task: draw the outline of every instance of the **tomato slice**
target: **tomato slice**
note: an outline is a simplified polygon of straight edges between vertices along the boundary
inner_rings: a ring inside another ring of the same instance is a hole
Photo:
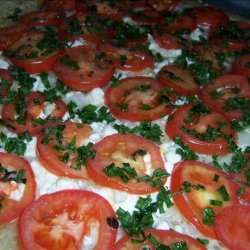
[[[159,29],[158,31],[154,31],[153,33],[153,37],[157,44],[161,47],[168,50],[173,49],[180,49],[181,47],[180,42],[179,44],[179,39],[173,35],[164,31]]]
[[[42,0],[42,1],[44,5],[44,9],[48,10],[59,11],[65,13],[63,12],[69,11],[73,11],[75,8],[75,0]]]
[[[232,73],[247,76],[245,77],[250,77],[250,54],[246,54],[234,60],[232,67]]]
[[[166,1],[158,0],[149,0],[146,2],[156,10],[158,11],[162,11],[167,10],[171,11],[175,9],[178,4],[179,4],[180,0],[170,0]]]
[[[224,114],[231,120],[235,119],[239,121],[242,117],[242,112],[241,108],[235,109],[230,108],[229,103],[228,105],[228,100],[238,98],[244,98],[249,100],[250,96],[250,87],[247,78],[243,76],[239,75],[224,75],[217,78],[211,83],[213,84],[208,85],[203,88],[201,93],[201,97],[205,104],[210,108],[216,111]]]
[[[162,24],[163,22],[163,17],[161,13],[157,11],[150,9],[152,10],[135,11],[131,16],[132,20],[140,24],[147,25],[151,25]]]
[[[133,242],[133,238],[131,238],[127,235],[123,237],[116,243],[115,250],[132,250],[145,249],[142,247],[148,247],[148,249],[155,249],[156,245],[151,242],[148,238],[152,236],[156,239],[158,243],[165,246],[170,247],[173,249],[172,247],[177,247],[178,250],[177,244],[183,243],[181,244],[185,245],[186,249],[199,250],[204,250],[207,248],[203,245],[197,240],[187,235],[179,233],[175,231],[171,230],[170,230],[148,229],[144,231],[147,238],[144,242],[140,243]],[[183,245],[183,249],[185,249],[184,247]]]
[[[237,186],[229,180],[230,178],[227,174],[216,168],[204,163],[195,161],[190,161],[186,160],[176,165],[172,173],[170,188],[173,193],[182,190],[181,194],[176,194],[173,198],[174,202],[181,214],[199,230],[203,234],[208,237],[217,239],[214,229],[214,224],[217,214],[224,208],[232,205],[238,203],[238,199],[236,194]],[[196,188],[191,188],[190,192],[183,191],[183,186],[184,182],[189,185],[191,185]],[[199,189],[196,185],[201,185],[206,189]],[[207,213],[206,211],[211,211]]]
[[[101,43],[99,47],[100,50],[107,54],[107,55],[112,61],[116,69],[128,71],[136,72],[148,69],[154,67],[154,63],[153,59],[147,52],[140,50],[135,50],[133,47],[132,49],[119,47],[109,44],[105,43]]]
[[[59,48],[52,48],[51,45],[43,45],[48,42],[49,38],[46,38],[46,33],[41,31],[42,32],[28,32],[21,34],[23,35],[11,45],[6,52],[6,54],[10,59],[15,66],[24,68],[28,73],[33,74],[42,73],[40,72],[52,70],[54,64],[56,60],[60,53]]]
[[[46,169],[54,174],[58,176],[64,176],[75,179],[80,179],[87,178],[85,167],[85,156],[83,143],[92,133],[92,129],[89,125],[85,124],[79,124],[72,122],[61,122],[63,123],[50,124],[43,134],[38,136],[37,145],[37,155],[39,160]]]
[[[27,205],[35,200],[36,185],[35,178],[34,174],[27,160],[23,158],[18,156],[0,152],[0,214],[0,225],[8,223],[18,218],[23,210]],[[19,187],[23,192],[21,197],[15,197],[14,192],[18,192]],[[17,178],[17,175],[22,173],[21,178]]]
[[[109,87],[105,94],[105,99],[110,110],[112,114],[120,119],[123,119],[131,121],[154,120],[159,119],[168,114],[173,110],[171,101],[167,95],[168,93],[165,94],[164,86],[160,82],[148,77],[132,77],[130,78],[126,78],[121,80],[119,86],[113,86]]]
[[[195,81],[193,77],[188,70],[184,69],[182,69],[174,65],[166,65],[159,71],[157,75],[157,79],[163,83],[165,85],[173,89],[176,94],[187,96],[186,95],[198,94],[200,89],[198,84]]]
[[[0,97],[3,97],[7,95],[8,94],[10,89],[12,85],[13,79],[11,74],[8,70],[4,69],[0,69]]]
[[[246,49],[248,46],[247,41],[243,41],[234,39],[230,39],[214,37],[215,38],[211,38],[211,42],[215,44],[220,46],[221,48],[225,48],[229,50],[229,52],[236,51],[240,51]]]
[[[42,93],[38,92],[30,92],[24,99],[17,97],[13,103],[4,103],[2,110],[2,118],[5,125],[7,125],[10,130],[15,133],[20,134],[25,133],[23,132],[28,131],[32,136],[37,135],[46,124],[49,116],[56,118],[62,118],[65,113],[67,109],[66,105],[61,99],[57,99],[52,102],[46,102],[46,98]]]
[[[62,18],[57,12],[48,10],[46,11],[35,11],[29,12],[20,16],[18,20],[18,22],[25,24],[27,27],[31,28],[35,26],[58,26],[62,23],[61,18]]]
[[[208,26],[209,28],[209,32],[210,34],[214,34],[217,28],[221,26],[225,25],[228,23],[229,19],[228,15],[220,9],[209,6],[197,6],[199,7],[195,7],[192,9],[196,16],[196,21],[197,25],[202,26]]]
[[[116,215],[108,201],[99,195],[92,192],[81,190],[65,190],[44,195],[37,200],[25,209],[19,221],[19,235],[20,247],[27,250],[40,249],[49,249],[57,250],[68,249],[73,250],[82,249],[86,246],[84,242],[85,237],[98,237],[92,249],[99,249],[108,250],[113,248],[116,238],[117,228],[110,225],[110,222],[116,221]]]
[[[250,231],[249,225],[250,221],[250,206],[242,205],[237,204],[229,207],[224,208],[216,217],[215,227],[215,231],[219,240],[225,244],[229,248],[233,250],[246,250],[250,249],[250,241],[249,237]]]
[[[108,83],[111,79],[114,72],[114,68],[111,61],[107,58],[106,54],[99,51],[89,46],[78,46],[69,49],[65,51],[63,55],[59,57],[54,67],[57,77],[66,85],[75,90],[85,91],[89,91],[97,87],[101,87]]]
[[[171,22],[167,22],[165,26],[164,25],[164,29],[167,33],[168,32],[172,33],[180,31],[187,30],[191,32],[196,29],[196,22],[194,18],[190,15],[184,14],[180,14],[172,21]]]
[[[106,137],[92,147],[92,149],[96,151],[95,159],[87,161],[87,172],[90,178],[95,182],[100,185],[124,191],[135,194],[147,194],[159,190],[160,186],[154,186],[149,183],[151,182],[142,181],[138,181],[138,178],[145,177],[149,171],[151,177],[155,170],[166,172],[163,161],[159,149],[156,144],[151,141],[139,136],[131,134],[115,134]],[[147,153],[150,157],[150,164],[145,162],[143,157]],[[166,180],[166,175],[161,180],[164,184]],[[130,174],[133,168],[137,172],[130,175]],[[113,175],[114,171],[118,173]]]
[[[176,136],[180,136],[185,144],[186,143],[193,151],[200,153],[213,155],[216,154],[223,155],[229,153],[227,148],[228,146],[228,142],[223,135],[216,137],[211,136],[212,131],[221,131],[224,135],[229,136],[234,136],[235,134],[230,127],[230,123],[227,118],[223,115],[219,113],[209,110],[206,106],[198,104],[194,104],[190,103],[180,107],[174,112],[172,117],[168,121],[165,128],[167,135],[172,139]],[[222,124],[221,129],[220,124]]]
[[[20,37],[22,33],[27,31],[28,29],[29,28],[25,25],[20,23],[17,23],[15,24],[0,28],[0,50],[4,50],[6,49],[16,41]]]

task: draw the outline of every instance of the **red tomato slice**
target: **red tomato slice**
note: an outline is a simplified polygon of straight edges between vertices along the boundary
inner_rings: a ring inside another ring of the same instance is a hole
[[[63,123],[50,124],[45,133],[38,136],[37,145],[37,156],[39,160],[46,169],[54,174],[58,176],[64,176],[75,179],[82,179],[87,178],[86,172],[84,164],[81,153],[78,149],[83,143],[92,133],[92,129],[89,125],[85,124],[79,124],[72,122],[61,122]],[[62,133],[61,144],[57,137],[57,133]],[[53,128],[57,131],[55,135],[53,132],[46,132]],[[54,140],[47,141],[48,136]]]
[[[0,69],[0,97],[3,97],[7,95],[8,94],[10,89],[12,85],[13,79],[11,74],[8,70],[4,69]]]
[[[196,24],[195,20],[192,16],[181,14],[180,13],[174,20],[170,22],[167,22],[165,27],[164,28],[165,31],[168,32],[176,32],[184,30],[187,30],[191,32],[196,29]]]
[[[150,9],[152,10],[135,11],[131,16],[132,20],[140,24],[147,25],[151,25],[162,24],[163,22],[163,17],[161,13],[157,11]]]
[[[25,25],[20,23],[16,23],[16,24],[11,25],[1,28],[0,29],[0,50],[4,50],[6,49],[16,41],[20,37],[22,33],[27,31],[28,29],[29,28]]]
[[[247,76],[245,77],[250,77],[250,54],[247,54],[240,57],[235,60],[234,61],[232,67],[232,73]]]
[[[250,205],[246,206],[237,204],[229,207],[224,208],[221,212],[217,215],[215,225],[215,231],[219,240],[225,244],[226,246],[232,250],[246,250],[250,249],[250,241],[249,237],[250,233],[250,226],[249,228],[250,220]]]
[[[217,78],[211,83],[213,84],[208,85],[203,88],[201,93],[201,97],[205,104],[210,108],[216,111],[224,114],[231,120],[235,119],[240,120],[242,117],[242,112],[240,109],[236,110],[226,110],[226,102],[228,98],[243,98],[250,99],[250,86],[246,77],[239,75],[224,75]]]
[[[176,94],[187,96],[186,95],[198,94],[200,89],[199,85],[195,82],[193,77],[188,70],[184,69],[182,69],[174,65],[166,65],[159,71],[157,75],[157,79],[163,83],[165,85],[173,89]]]
[[[182,215],[198,229],[201,233],[210,238],[217,238],[214,229],[214,221],[209,225],[203,222],[206,217],[203,214],[203,210],[211,207],[215,217],[211,218],[216,220],[217,214],[224,208],[239,202],[236,193],[237,187],[229,180],[230,178],[227,174],[216,168],[204,163],[193,161],[183,161],[175,166],[171,176],[172,176],[170,186],[171,192],[177,192],[181,190],[183,182],[188,182],[195,186],[200,185],[204,186],[206,190],[191,188],[191,192],[188,193],[183,191],[181,194],[176,194],[173,198],[175,204]],[[225,189],[229,200],[225,199],[218,190],[223,186]],[[223,203],[219,206],[211,205],[211,201],[219,201]],[[216,182],[214,178],[218,178]]]
[[[57,77],[66,85],[75,90],[85,91],[89,91],[97,87],[101,87],[108,83],[111,79],[114,72],[114,68],[111,61],[107,58],[106,54],[99,51],[89,46],[78,46],[69,49],[65,51],[63,55],[59,57],[54,67]]]
[[[46,11],[37,11],[29,12],[20,16],[18,20],[19,23],[22,23],[26,25],[31,28],[35,26],[58,26],[62,23],[61,18],[62,18],[57,12],[48,10]]]
[[[225,48],[228,49],[228,52],[236,51],[240,51],[246,49],[248,46],[247,42],[245,41],[231,39],[227,39],[219,38],[215,37],[217,38],[212,38],[211,41],[213,43],[220,46],[221,48]]]
[[[177,243],[181,243],[185,242],[187,249],[198,250],[205,250],[206,248],[205,246],[200,243],[200,242],[189,236],[184,234],[182,234],[172,230],[147,229],[145,232],[146,236],[152,235],[160,244],[170,247]],[[148,239],[142,243],[138,243],[131,241],[134,240],[127,235],[123,237],[116,243],[115,250],[132,250],[145,249],[142,247],[151,247],[148,249],[155,249],[155,247],[149,239]]]
[[[46,118],[41,118],[45,124],[40,124],[39,121],[36,122],[40,115],[46,108],[49,103],[44,100],[46,100],[42,93],[38,92],[30,92],[25,98],[24,103],[18,98],[12,103],[4,103],[2,110],[2,117],[3,121],[9,128],[13,132],[18,134],[22,134],[23,132],[28,131],[32,136],[37,135],[46,124]],[[67,109],[66,104],[62,100],[58,99],[53,102],[55,106],[54,110],[51,112],[50,116],[57,118],[61,118],[65,113]],[[24,108],[19,115],[17,108],[18,103],[24,106]],[[18,113],[18,119],[16,116]]]
[[[164,87],[161,83],[157,81],[152,78],[144,77],[132,77],[120,80],[120,85],[116,86],[112,86],[106,91],[105,95],[105,99],[110,110],[112,114],[120,119],[123,119],[131,121],[154,120],[159,119],[168,114],[173,110],[172,105],[170,100],[167,96],[166,102],[164,102]]]
[[[89,176],[93,181],[102,186],[110,187],[110,188],[124,191],[135,194],[147,194],[159,190],[160,186],[151,186],[149,182],[141,181],[143,182],[138,182],[136,178],[146,176],[147,170],[146,163],[142,155],[140,155],[139,151],[146,151],[146,153],[150,155],[151,168],[150,170],[151,174],[155,169],[160,169],[166,172],[163,161],[159,149],[156,144],[151,141],[139,136],[131,134],[114,134],[106,137],[92,147],[92,150],[96,150],[96,154],[94,159],[87,162],[87,172]],[[112,164],[119,169],[120,169],[127,164],[136,171],[137,177],[132,177],[126,182],[116,175],[112,177],[105,173],[105,169]],[[166,177],[162,178],[162,182],[165,183]]]
[[[75,250],[84,248],[83,242],[86,237],[93,236],[93,227],[96,227],[98,240],[92,249],[99,250],[97,249],[109,250],[113,248],[116,238],[117,228],[110,226],[110,222],[116,221],[116,215],[108,201],[99,195],[92,192],[81,190],[65,190],[44,195],[37,200],[25,209],[19,221],[19,239],[21,249],[32,250],[40,250],[45,249],[52,250],[63,250],[61,249]]]
[[[221,155],[228,154],[228,143],[226,139],[222,137],[217,137],[212,140],[210,138],[210,133],[208,132],[208,128],[219,129],[219,123],[223,123],[225,126],[221,128],[221,132],[229,136],[231,135],[234,136],[234,132],[230,129],[230,123],[225,116],[219,113],[210,110],[204,114],[200,113],[204,106],[200,106],[200,104],[194,104],[190,103],[180,107],[174,112],[172,117],[168,121],[166,125],[165,130],[168,136],[172,139],[176,136],[180,136],[185,143],[194,151],[199,153],[212,155],[217,154]],[[204,138],[194,135],[183,130],[183,128],[197,133],[200,135],[206,135]]]
[[[0,172],[0,195],[1,199],[0,204],[1,204],[0,209],[0,225],[8,223],[18,218],[23,210],[27,205],[35,200],[36,185],[35,181],[35,177],[33,172],[27,160],[18,156],[10,154],[0,152],[0,160],[1,168],[3,167]],[[11,195],[18,188],[18,184],[19,185],[25,185],[23,193],[19,200],[13,199]],[[20,180],[20,184],[15,181],[10,181],[11,177],[16,178],[19,171],[24,171],[22,178],[23,181]],[[12,171],[17,171],[9,175],[5,171],[5,170],[9,172]]]
[[[53,51],[47,55],[47,51],[43,51],[38,48],[37,45],[45,36],[45,32],[26,32],[16,41],[10,46],[6,52],[12,62],[15,66],[24,68],[28,73],[33,74],[42,73],[40,72],[52,70],[54,64],[56,60],[59,55],[60,51]]]
[[[228,23],[229,19],[228,15],[225,13],[220,9],[209,6],[199,6],[193,8],[193,12],[195,13],[196,17],[196,21],[197,25],[202,26],[208,26],[209,28],[209,32],[210,34],[214,34],[217,28],[221,26],[225,25]]]
[[[149,68],[153,68],[154,66],[154,62],[152,57],[146,52],[145,51],[126,48],[122,48],[114,46],[110,44],[105,43],[101,43],[103,44],[100,44],[99,49],[107,54],[107,55],[112,61],[116,69],[129,71],[136,72],[148,69]]]
[[[173,35],[169,34],[162,30],[158,30],[160,31],[154,31],[153,33],[153,37],[157,44],[161,47],[168,50],[173,49],[180,49],[181,47],[180,42],[179,44],[179,39]]]
[[[168,10],[171,11],[175,9],[178,4],[179,4],[180,0],[169,0],[165,1],[159,0],[148,0],[147,3],[155,9],[155,10],[160,11]]]
[[[45,9],[57,11],[64,12],[69,11],[73,11],[75,8],[75,0],[42,0]]]

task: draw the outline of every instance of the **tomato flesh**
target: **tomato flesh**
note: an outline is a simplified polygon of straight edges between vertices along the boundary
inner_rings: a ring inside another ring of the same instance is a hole
[[[39,199],[26,208],[19,221],[19,239],[21,246],[25,249],[44,249],[44,248],[53,250],[70,249],[81,249],[85,236],[89,236],[91,228],[94,222],[98,224],[98,239],[93,249],[111,249],[115,243],[116,237],[117,229],[108,225],[108,218],[116,219],[116,215],[107,200],[92,192],[81,190],[65,190],[41,196]]]

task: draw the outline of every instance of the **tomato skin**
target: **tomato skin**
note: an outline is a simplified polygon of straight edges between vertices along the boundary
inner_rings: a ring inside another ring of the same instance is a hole
[[[243,75],[247,77],[250,77],[250,67],[248,66],[246,66],[250,64],[250,54],[246,54],[234,60],[232,67],[232,73],[235,74]]]
[[[108,250],[113,248],[116,239],[117,229],[110,227],[107,222],[107,218],[111,217],[116,219],[116,215],[108,201],[99,195],[89,191],[72,189],[74,190],[64,190],[41,196],[41,197],[25,209],[20,218],[18,226],[20,247],[25,250],[42,249],[58,250],[65,249],[83,249],[82,242],[85,236],[89,235],[91,223],[95,221],[100,224],[98,230],[99,238],[93,249],[96,250]]]
[[[229,19],[228,15],[225,13],[220,9],[209,6],[197,6],[199,7],[195,7],[192,9],[196,16],[196,21],[197,25],[202,26],[208,26],[209,28],[209,32],[210,34],[214,34],[217,28],[220,26],[226,25],[228,23]]]
[[[246,77],[241,75],[235,75],[227,74],[229,75],[224,75],[213,80],[212,84],[206,86],[202,89],[201,93],[201,97],[204,103],[210,108],[225,115],[229,120],[234,120],[232,119],[240,120],[242,116],[242,114],[241,110],[230,110],[225,112],[224,108],[226,105],[226,100],[231,97],[242,97],[248,99],[250,98],[250,87],[248,81]],[[214,91],[220,90],[221,89],[223,90],[218,92],[224,94],[223,96],[213,96],[210,94]],[[230,91],[230,87],[237,88],[240,90],[238,93],[233,93],[233,91]],[[225,91],[223,89],[224,87]],[[228,91],[227,89],[228,86]]]
[[[173,33],[179,31],[183,30],[187,30],[191,32],[196,29],[196,24],[195,20],[192,16],[181,14],[182,15],[178,15],[172,22],[167,22],[165,26],[164,25],[164,30],[167,32]]]
[[[179,4],[180,0],[169,0],[171,1],[167,0],[168,1],[164,0],[163,1],[161,0],[148,0],[147,3],[155,9],[155,10],[160,11],[168,10],[171,11],[175,9],[178,4]]]
[[[0,69],[0,97],[6,96],[8,94],[11,87],[13,80],[11,73],[6,69]],[[4,80],[10,83],[11,85],[9,86],[2,85],[1,81]]]
[[[176,37],[168,33],[164,32],[161,33],[157,32],[153,32],[153,37],[157,44],[161,47],[168,50],[175,49],[180,49],[181,45],[180,47],[179,39]]]
[[[217,216],[215,224],[215,231],[219,240],[224,244],[230,249],[235,250],[246,250],[250,249],[250,242],[249,237],[250,231],[249,227],[250,219],[250,205],[243,205],[237,204],[232,206],[224,208]]]
[[[4,103],[2,110],[2,117],[3,121],[9,128],[13,133],[21,134],[27,131],[33,136],[37,135],[45,125],[39,124],[33,125],[32,120],[38,118],[41,112],[44,108],[45,102],[45,98],[42,93],[38,92],[30,92],[25,98],[24,102],[25,104],[25,108],[20,115],[21,118],[24,119],[24,124],[18,122],[15,118],[16,112],[16,108],[15,104],[18,102],[20,97],[16,97],[13,103]],[[66,105],[63,101],[58,99],[54,101],[55,108],[50,115],[55,118],[62,118],[65,113],[67,109]],[[37,105],[33,102],[36,100],[39,101],[39,105]]]
[[[179,233],[175,231],[171,230],[149,229],[147,229],[144,231],[146,235],[152,235],[162,244],[169,246],[175,243],[185,241],[187,245],[188,249],[197,250],[204,250],[207,248],[199,242],[193,238],[187,235]],[[154,247],[150,241],[148,240],[142,243],[138,243],[132,242],[133,237],[132,239],[127,235],[125,235],[116,243],[115,250],[135,250],[142,249],[147,246],[151,246],[151,249],[154,249]]]
[[[132,121],[153,120],[159,119],[172,111],[172,107],[167,107],[167,103],[160,103],[158,100],[158,94],[164,87],[160,82],[148,77],[131,77],[120,80],[121,84],[115,87],[109,87],[105,93],[105,99],[108,106],[112,114],[120,119]],[[147,84],[151,88],[143,93],[138,91],[132,91],[142,84]],[[122,111],[118,104],[121,102],[128,104],[127,111]],[[143,104],[147,104],[153,107],[151,110],[143,110],[139,107]]]
[[[30,165],[27,160],[23,158],[16,155],[9,154],[0,152],[0,162],[2,166],[6,168],[10,167],[16,171],[23,169],[25,170],[25,174],[26,182],[22,198],[18,201],[12,199],[8,199],[4,193],[4,199],[5,200],[1,201],[2,206],[0,210],[0,225],[6,224],[18,218],[21,213],[26,206],[35,200],[36,190],[36,186],[35,177]],[[0,194],[2,197],[2,192],[5,193],[6,189],[0,190]],[[0,183],[1,186],[1,180]]]
[[[246,41],[242,41],[230,39],[217,38],[216,36],[216,38],[212,38],[211,41],[213,43],[220,46],[221,48],[225,48],[228,49],[228,52],[235,51],[240,51],[246,49],[248,46]],[[223,44],[226,43],[226,45]]]
[[[132,154],[139,150],[146,150],[149,155],[150,153],[152,168],[155,171],[158,167],[165,171],[164,163],[160,153],[159,149],[156,144],[151,141],[139,136],[132,134],[114,134],[110,136],[107,136],[93,146],[91,150],[96,150],[96,154],[94,159],[87,162],[87,172],[89,177],[95,182],[100,185],[105,186],[110,188],[127,192],[133,194],[146,194],[154,192],[159,190],[160,186],[153,187],[149,184],[145,182],[137,182],[133,179],[127,183],[123,182],[120,178],[116,177],[110,177],[104,173],[104,169],[114,162],[116,166],[122,166],[123,163],[128,163],[136,170],[138,177],[146,176],[146,168],[144,160],[138,157],[137,161],[141,161],[140,164],[140,168],[137,162],[131,158]],[[163,178],[162,181],[165,182],[167,178]]]
[[[75,169],[65,163],[58,158],[63,155],[64,151],[60,153],[55,149],[53,147],[58,144],[55,139],[47,144],[42,143],[45,136],[44,134],[40,134],[37,139],[37,156],[39,160],[46,169],[50,172],[58,176],[62,176],[74,179],[87,179],[86,171],[83,165],[80,170]],[[49,123],[49,127],[56,127],[59,125],[64,125],[65,127],[63,131],[63,136],[62,141],[66,144],[71,142],[75,136],[76,142],[76,147],[82,146],[82,141],[86,139],[91,135],[93,130],[89,125],[85,124],[81,124],[80,128],[77,123],[71,122],[60,122],[62,123],[50,124]],[[76,158],[76,152],[71,152],[70,159],[72,162],[72,166],[76,167],[74,165]]]
[[[44,37],[45,33],[43,32],[28,32],[21,35],[12,45],[8,47],[7,54],[8,54],[11,61],[15,66],[24,68],[28,73],[33,74],[42,73],[40,72],[52,70],[56,60],[61,52],[62,51],[55,51],[50,54],[46,56],[41,55],[41,51],[36,47],[36,43],[40,41]],[[25,56],[31,52],[34,51],[38,52],[38,55],[34,58],[28,58],[20,59],[19,56]],[[18,55],[13,54],[11,53],[16,53],[16,51],[18,51]]]
[[[28,29],[29,28],[25,25],[20,23],[17,23],[15,24],[0,28],[0,50],[4,50],[8,48],[10,46],[17,40],[18,40],[22,33],[27,31]]]
[[[57,12],[48,10],[46,11],[35,11],[29,12],[20,16],[18,20],[18,23],[21,23],[27,25],[27,27],[31,28],[35,26],[58,26],[62,23],[60,19],[61,18],[59,14]]]
[[[191,130],[193,129],[200,133],[204,133],[207,129],[209,125],[214,128],[218,128],[218,121],[222,122],[223,121],[227,126],[221,130],[227,135],[231,135],[235,137],[235,133],[231,130],[229,121],[225,116],[219,113],[213,111],[209,114],[200,117],[199,121],[188,124],[184,122],[185,118],[187,117],[190,109],[195,105],[191,103],[182,106],[177,109],[173,114],[173,118],[166,123],[165,130],[168,136],[172,139],[176,136],[180,136],[184,143],[185,143],[194,151],[199,153],[212,155],[215,154],[224,155],[229,153],[228,148],[228,142],[223,138],[217,138],[213,141],[209,142],[210,141],[203,141],[196,137],[192,135],[190,135],[180,129],[182,126],[186,127]]]
[[[163,23],[163,18],[161,13],[157,11],[150,9],[152,10],[136,11],[131,15],[132,20],[140,24],[147,25],[154,25],[158,24],[158,25]]]
[[[75,8],[75,0],[42,0],[42,1],[44,5],[44,9],[48,10],[59,11],[63,13],[67,11],[73,11]]]
[[[55,64],[54,69],[58,78],[66,85],[75,90],[84,91],[88,92],[94,88],[98,87],[102,87],[108,83],[111,79],[114,73],[114,66],[109,62],[111,61],[106,61],[106,56],[96,63],[100,66],[96,66],[95,57],[100,51],[90,46],[86,46],[82,45],[84,46],[79,46],[71,48],[66,50],[63,55],[58,58]],[[66,55],[71,61],[76,62],[80,69],[78,70],[72,70],[69,65],[66,65],[61,62],[61,58]]]
[[[166,85],[174,90],[174,92],[180,95],[186,95],[199,94],[200,87],[199,86],[194,80],[194,79],[188,70],[179,68],[177,66],[173,65],[166,65],[159,71],[157,75],[157,79],[163,83],[165,85]],[[173,73],[173,77],[171,78],[171,74],[170,76],[165,74],[166,71],[172,73]],[[177,77],[176,80],[174,77]],[[180,78],[178,81],[178,77]]]
[[[105,52],[112,61],[116,69],[128,71],[133,72],[137,72],[148,69],[148,68],[152,68],[154,67],[154,63],[153,59],[147,52],[143,51],[130,50],[126,48],[122,48],[114,46],[110,44],[105,43],[101,43],[98,47],[98,49]],[[124,65],[121,61],[121,57],[123,56],[127,57],[126,58],[126,62],[124,62]]]
[[[205,163],[194,161],[187,160],[176,164],[172,173],[171,176],[170,190],[173,192],[177,192],[181,190],[181,185],[184,181],[188,181],[194,185],[200,184],[204,186],[207,191],[196,191],[192,190],[189,194],[178,194],[173,197],[174,202],[178,209],[184,217],[198,229],[201,233],[210,238],[217,239],[217,237],[214,230],[214,226],[208,226],[202,223],[202,215],[200,210],[209,206],[207,195],[201,194],[198,196],[196,195],[192,196],[193,191],[198,194],[197,192],[208,192],[208,196],[214,195],[221,199],[216,190],[221,185],[225,185],[227,191],[230,197],[229,201],[223,203],[222,207],[216,206],[212,206],[215,214],[215,220],[218,213],[225,207],[233,205],[238,203],[238,198],[236,194],[237,190],[237,185],[229,180],[230,178],[227,174],[216,168]],[[218,182],[213,181],[215,174],[220,175]],[[205,198],[200,201],[200,197]]]

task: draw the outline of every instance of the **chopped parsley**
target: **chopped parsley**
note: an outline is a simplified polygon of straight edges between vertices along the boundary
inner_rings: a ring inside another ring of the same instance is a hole
[[[66,54],[64,55],[60,58],[60,62],[65,65],[69,66],[73,71],[77,71],[81,68],[80,67],[77,63],[76,61],[70,60],[70,56]]]
[[[215,221],[215,215],[214,211],[212,207],[208,207],[203,209],[202,210],[203,218],[202,222],[207,225],[210,226],[214,225]]]
[[[26,181],[25,174],[25,169],[21,169],[17,171],[13,170],[10,171],[8,170],[0,164],[0,170],[1,176],[0,181],[4,182],[8,182],[15,181],[17,183],[21,183],[25,184],[27,180]]]

